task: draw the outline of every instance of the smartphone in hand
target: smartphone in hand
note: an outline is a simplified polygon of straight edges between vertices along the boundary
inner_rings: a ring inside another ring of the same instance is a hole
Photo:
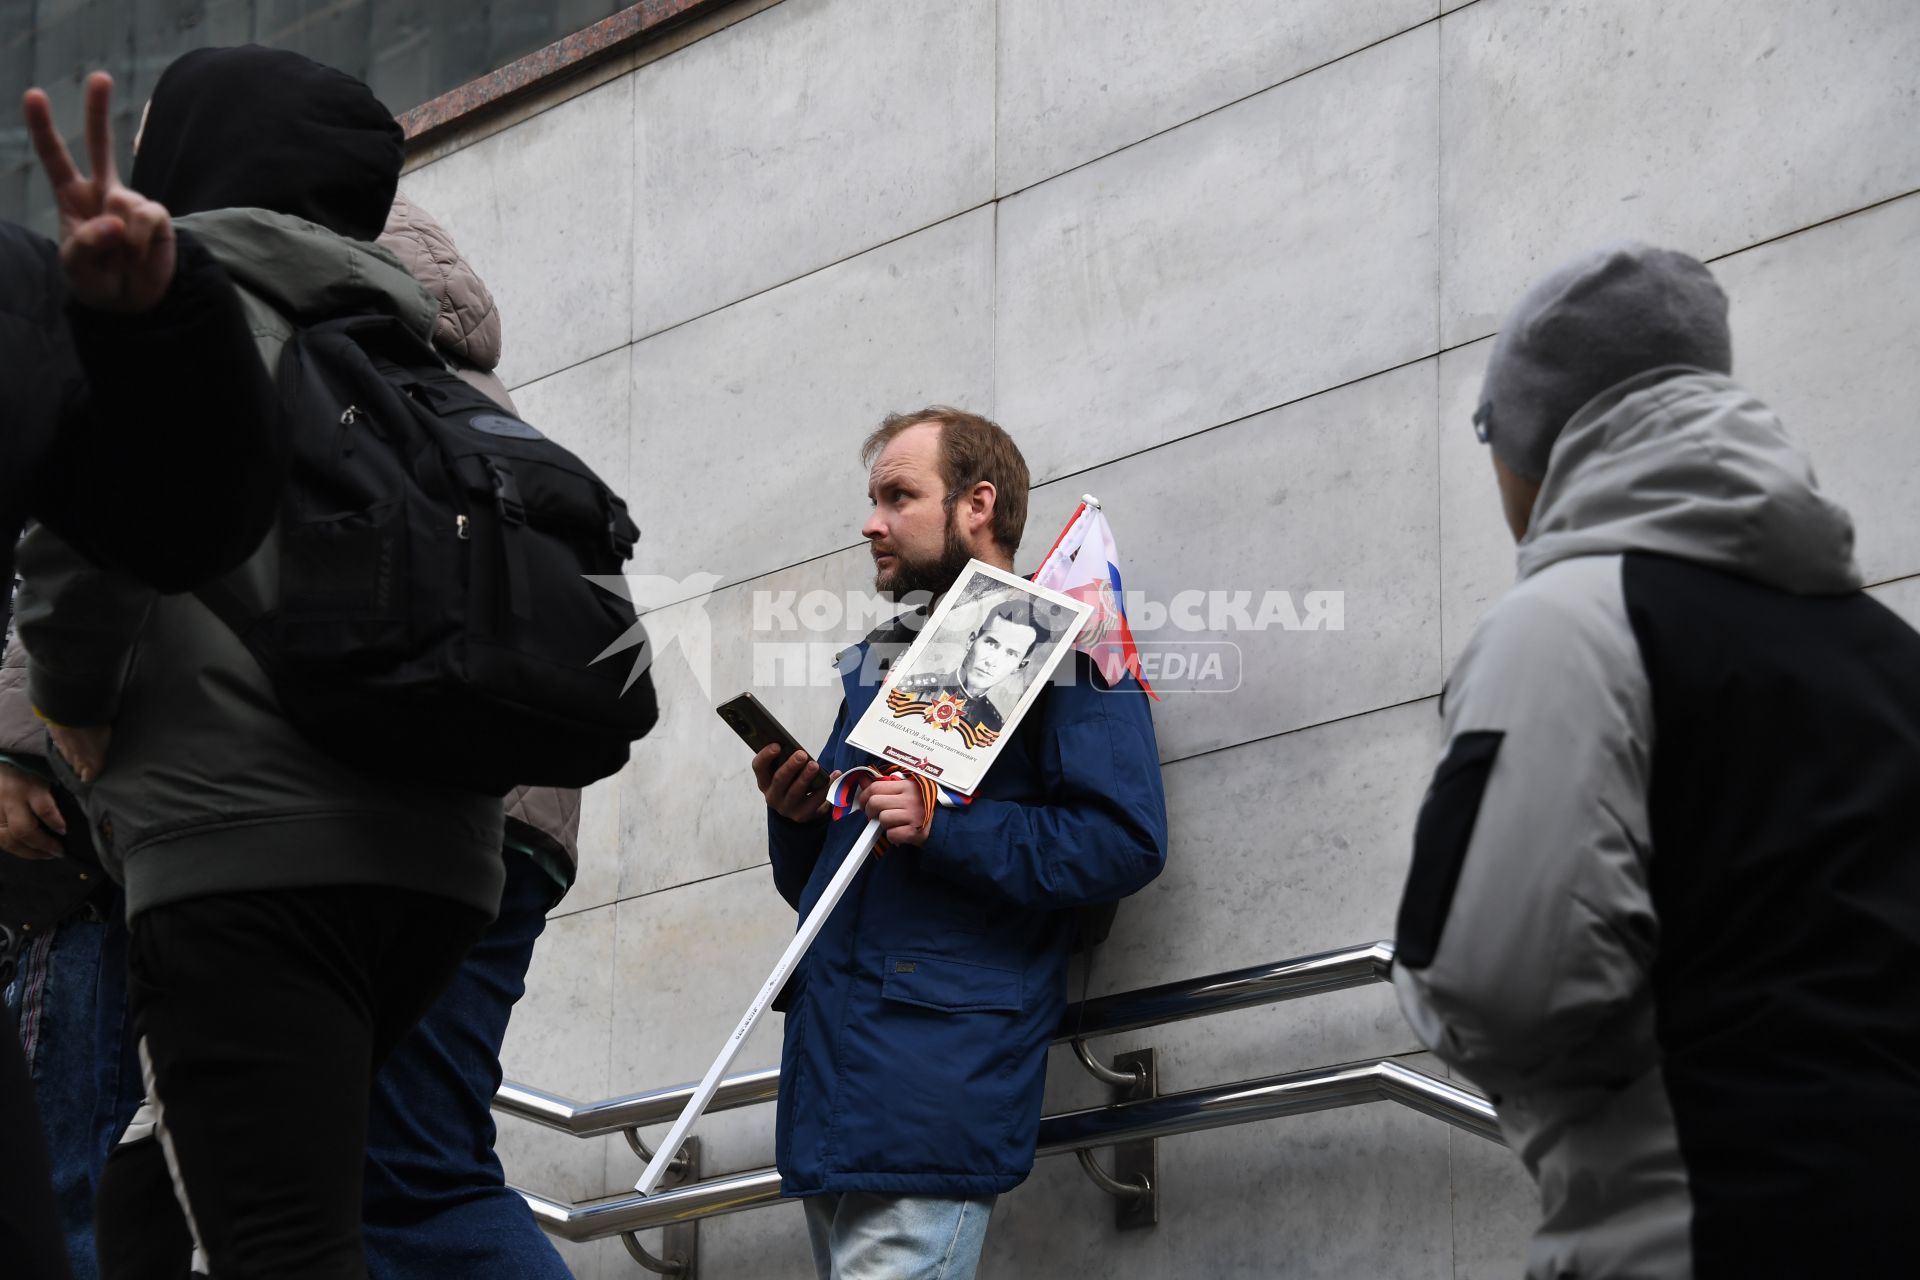
[[[750,693],[744,693],[718,706],[717,713],[756,754],[770,745],[778,745],[781,749],[778,761],[785,762],[794,752],[805,750],[788,730]]]

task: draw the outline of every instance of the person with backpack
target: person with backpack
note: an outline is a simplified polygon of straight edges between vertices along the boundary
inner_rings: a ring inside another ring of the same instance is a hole
[[[165,207],[119,182],[113,161],[110,76],[97,72],[85,80],[85,128],[91,173],[82,173],[66,150],[45,93],[33,89],[23,101],[27,130],[53,189],[62,235],[58,245],[11,224],[0,222],[0,583],[6,622],[11,622],[14,546],[28,516],[43,521],[99,562],[160,589],[182,590],[224,571],[252,552],[271,521],[288,462],[284,434],[241,307],[225,272],[192,236],[178,231]],[[51,1278],[67,1275],[46,1150],[21,1041],[10,1026],[0,1029],[0,1253],[10,1274]],[[43,822],[62,823],[22,795],[0,804],[0,899],[47,854]],[[26,923],[14,912],[0,912],[0,972],[13,970]],[[60,1089],[68,1081],[42,1075],[42,1083]]]
[[[1117,901],[1151,882],[1163,868],[1169,835],[1149,701],[1131,675],[1109,688],[1085,653],[1073,653],[1073,677],[1045,685],[967,806],[926,812],[918,784],[901,776],[869,782],[843,821],[829,821],[825,791],[831,778],[861,763],[880,763],[846,741],[925,615],[910,610],[840,656],[845,698],[826,747],[816,759],[770,745],[753,758],[754,777],[767,806],[774,886],[805,918],[872,817],[892,848],[862,869],[775,1004],[787,1012],[774,1146],[784,1194],[802,1198],[818,1277],[886,1276],[891,1280],[962,1280],[975,1275],[994,1199],[1026,1179],[1035,1157],[1048,1048],[1066,1005],[1066,972],[1083,908]],[[863,530],[876,566],[875,588],[895,599],[946,593],[974,558],[1010,571],[1024,528],[1030,475],[1016,444],[997,423],[957,409],[935,407],[886,419],[863,445],[872,512]]]
[[[1589,252],[1550,273],[1519,300],[1495,340],[1475,417],[1519,551],[1519,583],[1482,618],[1442,697],[1447,743],[1417,819],[1412,863],[1398,917],[1394,983],[1413,1030],[1442,1059],[1490,1093],[1507,1141],[1539,1184],[1541,1217],[1525,1268],[1529,1278],[1884,1276],[1912,1266],[1907,1218],[1920,1184],[1920,635],[1862,590],[1850,517],[1818,487],[1809,458],[1765,404],[1734,379],[1726,297],[1705,265],[1681,253],[1628,242]]]
[[[437,780],[433,758],[414,776],[362,767],[319,744],[287,716],[287,699],[240,636],[198,595],[160,597],[88,565],[48,529],[36,529],[22,542],[20,622],[35,709],[55,727],[55,773],[80,799],[103,863],[127,893],[130,1013],[148,1086],[147,1103],[109,1159],[98,1202],[99,1244],[103,1275],[179,1274],[185,1245],[217,1276],[333,1277],[364,1274],[360,1207],[373,1073],[447,982],[497,911],[504,879],[500,795]],[[436,305],[390,256],[372,247],[391,207],[403,154],[400,128],[362,83],[292,53],[252,48],[198,50],[175,61],[156,84],[134,167],[135,184],[167,204],[235,279],[269,369],[309,326],[346,315],[386,318],[426,344]],[[260,608],[277,578],[344,565],[367,543],[363,527],[340,527],[338,541],[289,562],[285,516],[259,552],[222,584],[222,600]],[[280,386],[296,416],[317,407],[290,393],[284,368]],[[296,447],[312,446],[310,415],[296,431]],[[368,586],[350,575],[335,582],[348,595]]]
[[[505,883],[499,913],[449,983],[375,1076],[363,1203],[369,1274],[376,1280],[441,1275],[561,1280],[569,1272],[521,1197],[509,1190],[493,1145],[496,1134],[490,1105],[502,1079],[499,1051],[547,913],[571,885],[578,865],[579,791],[568,787],[518,787],[506,799]],[[21,857],[66,853],[60,864],[32,863],[42,878],[67,889],[68,908],[43,922],[23,971],[20,998],[31,1010],[30,1059],[62,1079],[40,1097],[40,1112],[52,1142],[68,1258],[77,1276],[96,1275],[92,1198],[113,1143],[137,1109],[144,1091],[126,1025],[124,899],[93,861],[85,821],[67,824],[59,816],[73,802],[50,776],[43,730],[27,697],[27,654],[15,640],[0,664],[0,803],[45,816],[35,829],[18,831]],[[501,353],[501,318],[487,287],[437,221],[399,192],[377,245],[392,252],[437,303],[432,342],[454,371],[509,414],[516,409],[494,372]],[[191,1249],[182,1229],[175,1234],[182,1257]]]

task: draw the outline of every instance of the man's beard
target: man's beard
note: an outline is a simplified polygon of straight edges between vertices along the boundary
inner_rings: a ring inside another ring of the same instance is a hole
[[[903,601],[917,593],[925,593],[929,600],[942,594],[952,587],[973,555],[960,538],[953,519],[949,516],[940,555],[930,559],[916,559],[897,548],[891,552],[895,561],[891,571],[876,571],[875,590],[889,599]]]

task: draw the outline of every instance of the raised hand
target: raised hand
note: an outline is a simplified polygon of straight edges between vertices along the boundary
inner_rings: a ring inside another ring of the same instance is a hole
[[[176,252],[172,221],[166,208],[120,184],[115,167],[110,113],[112,80],[105,72],[94,72],[85,83],[86,138],[94,176],[80,175],[54,122],[46,93],[31,88],[22,99],[25,121],[34,146],[54,191],[61,222],[60,256],[70,292],[79,303],[103,310],[130,313],[151,310],[165,296],[175,272]]]

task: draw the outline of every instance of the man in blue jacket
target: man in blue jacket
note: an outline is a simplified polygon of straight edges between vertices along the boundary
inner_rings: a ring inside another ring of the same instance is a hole
[[[864,816],[881,820],[890,850],[861,873],[796,971],[780,1005],[786,1013],[775,1152],[786,1194],[802,1198],[821,1280],[962,1280],[975,1274],[994,1197],[1024,1181],[1034,1160],[1048,1046],[1067,1003],[1066,978],[1078,907],[1118,900],[1152,881],[1165,863],[1167,824],[1149,703],[1131,678],[1110,689],[1078,653],[1071,673],[1043,690],[967,807],[938,810],[927,823],[917,786],[902,777],[868,784],[859,797]],[[863,530],[876,564],[876,589],[895,598],[947,591],[971,557],[1011,571],[1025,522],[1029,470],[1007,433],[979,415],[941,407],[890,417],[864,443],[873,513]],[[834,774],[870,760],[845,742],[922,617],[916,610],[841,654],[845,701],[819,760],[769,747],[754,759],[755,778],[769,806],[770,850],[777,889],[805,916],[865,825],[855,815],[830,823],[823,793]]]

